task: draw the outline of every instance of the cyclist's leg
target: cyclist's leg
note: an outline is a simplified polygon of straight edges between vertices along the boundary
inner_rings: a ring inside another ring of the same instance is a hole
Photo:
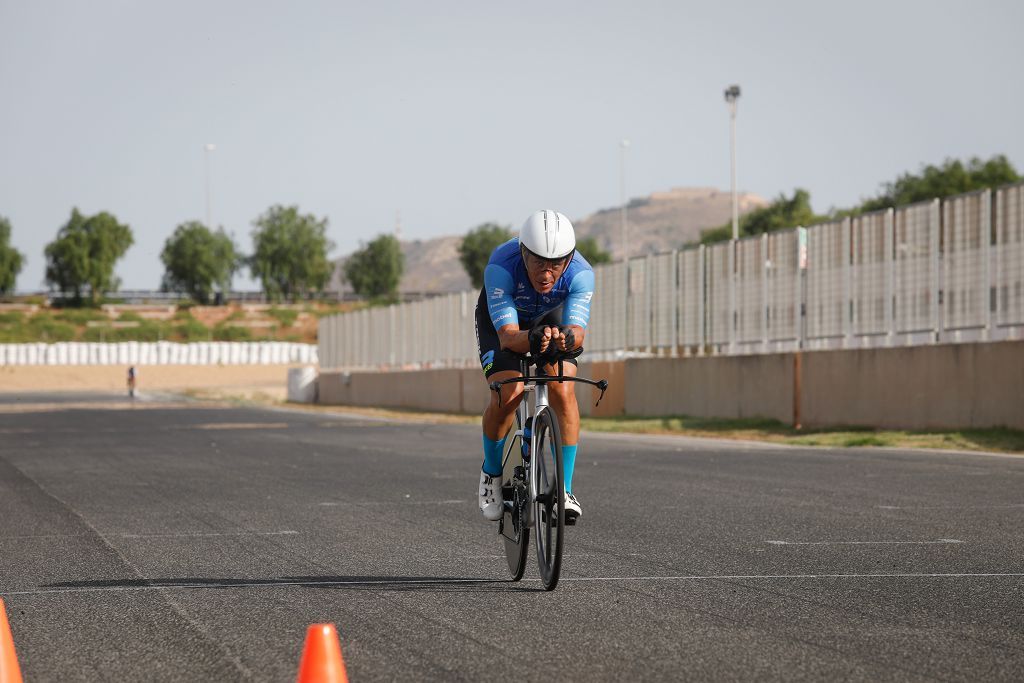
[[[580,421],[579,410],[575,392],[575,382],[567,382],[561,383],[553,382],[548,385],[551,407],[558,419],[562,440],[563,466],[565,489],[568,493],[572,493],[572,479],[579,437]],[[576,364],[566,360],[563,364],[563,375],[575,377],[578,370]],[[557,373],[557,365],[547,366],[545,371],[551,374]]]
[[[489,392],[489,400],[482,418],[482,436],[484,455],[482,469],[487,475],[498,476],[501,472],[501,459],[505,436],[511,426],[516,408],[522,398],[524,388],[520,383],[502,386],[500,393]],[[498,336],[487,312],[486,300],[482,291],[476,309],[476,333],[481,364],[487,382],[503,381],[520,375],[519,362],[515,355],[501,349]]]

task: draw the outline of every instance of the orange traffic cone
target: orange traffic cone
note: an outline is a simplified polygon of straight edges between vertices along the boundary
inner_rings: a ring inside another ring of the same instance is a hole
[[[299,668],[297,683],[349,683],[343,659],[337,632],[333,624],[313,624],[308,627],[307,634]]]
[[[15,651],[13,639],[3,602],[0,598],[0,683],[22,683],[22,678]]]

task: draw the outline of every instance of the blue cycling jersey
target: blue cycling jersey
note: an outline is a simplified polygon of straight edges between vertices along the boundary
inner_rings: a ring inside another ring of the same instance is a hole
[[[484,285],[490,318],[496,330],[513,323],[524,329],[533,321],[564,303],[562,324],[587,328],[595,280],[592,268],[578,251],[548,294],[541,294],[534,290],[529,280],[522,257],[518,238],[514,238],[494,249],[484,272]]]

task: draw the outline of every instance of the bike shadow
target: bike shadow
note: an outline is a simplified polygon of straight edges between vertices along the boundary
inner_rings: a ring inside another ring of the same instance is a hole
[[[171,578],[109,579],[59,582],[41,585],[42,589],[76,591],[136,590],[187,589],[219,589],[224,590],[269,587],[308,587],[340,590],[424,592],[543,592],[543,587],[531,587],[506,579],[495,579],[468,577],[391,576],[352,575],[348,576],[291,576],[263,579],[256,579],[193,577]]]

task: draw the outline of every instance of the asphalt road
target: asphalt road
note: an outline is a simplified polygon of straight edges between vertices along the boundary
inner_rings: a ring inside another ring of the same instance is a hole
[[[406,424],[285,411],[122,404],[113,397],[76,396],[48,406],[46,396],[0,398],[0,583],[26,681],[125,680],[294,680],[306,625],[324,620],[337,623],[351,680],[489,680],[514,676],[529,680],[796,680],[1022,680],[1024,670],[1024,458],[977,455],[779,448],[670,438],[585,435],[575,485],[586,515],[568,537],[562,582],[552,594],[541,591],[533,559],[524,582],[509,583],[495,526],[482,520],[475,506],[480,436],[473,426]]]

